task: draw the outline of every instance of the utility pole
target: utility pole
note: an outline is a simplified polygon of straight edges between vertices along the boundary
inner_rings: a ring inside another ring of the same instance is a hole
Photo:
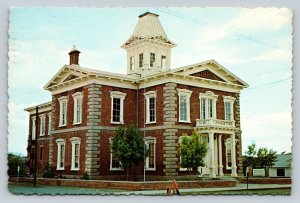
[[[36,187],[37,170],[37,153],[38,155],[37,151],[38,143],[37,145],[38,139],[38,106],[36,106],[36,112],[35,117],[36,115],[35,124],[35,143],[34,158],[34,179],[33,186]]]

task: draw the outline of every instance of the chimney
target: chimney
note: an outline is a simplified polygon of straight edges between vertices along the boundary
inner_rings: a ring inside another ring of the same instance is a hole
[[[79,57],[80,51],[78,50],[77,49],[75,45],[73,45],[73,47],[69,53],[70,57],[70,65],[79,65]]]

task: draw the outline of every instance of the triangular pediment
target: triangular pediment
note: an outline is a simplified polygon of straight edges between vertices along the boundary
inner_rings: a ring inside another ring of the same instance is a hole
[[[73,66],[65,65],[64,67],[59,70],[57,74],[55,74],[53,78],[45,85],[44,89],[48,89],[50,87],[61,84],[69,82],[69,81],[77,79],[82,77],[88,74],[89,73],[82,70],[83,69]]]
[[[207,70],[203,70],[205,71],[202,71],[195,73],[189,75],[191,76],[203,78],[206,78],[207,79],[220,81],[225,82],[225,80],[224,80],[220,77],[212,72],[213,71]]]
[[[174,73],[186,76],[202,78],[209,80],[222,82],[241,86],[248,87],[248,84],[239,78],[224,67],[222,66],[214,60],[210,60],[208,61],[204,61],[204,62],[191,65],[180,68],[173,70]]]

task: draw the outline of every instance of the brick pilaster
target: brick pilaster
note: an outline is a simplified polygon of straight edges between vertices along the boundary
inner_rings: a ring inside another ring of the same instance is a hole
[[[237,129],[236,134],[237,140],[238,140],[236,148],[237,154],[237,166],[238,168],[237,173],[240,175],[244,174],[243,173],[242,152],[242,139],[241,137],[242,133],[240,123],[240,95],[238,94],[235,95],[236,101],[235,99],[236,110],[235,119],[236,123],[235,124]]]

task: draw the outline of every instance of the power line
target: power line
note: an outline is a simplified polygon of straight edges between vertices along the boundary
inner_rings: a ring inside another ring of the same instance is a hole
[[[209,24],[198,19],[187,16],[178,12],[172,11],[168,9],[165,8],[164,10],[160,8],[157,8],[157,10],[177,17],[191,22],[196,23],[202,26],[208,26]],[[233,36],[247,40],[261,45],[275,49],[280,49],[280,47],[274,45],[260,40],[254,38],[241,33],[235,32],[233,32]]]
[[[254,89],[257,89],[262,88],[268,86],[269,86],[283,82],[288,81],[293,79],[289,78],[286,78],[284,79],[275,81],[261,85],[253,87],[246,89],[244,90],[249,91],[250,91]]]

